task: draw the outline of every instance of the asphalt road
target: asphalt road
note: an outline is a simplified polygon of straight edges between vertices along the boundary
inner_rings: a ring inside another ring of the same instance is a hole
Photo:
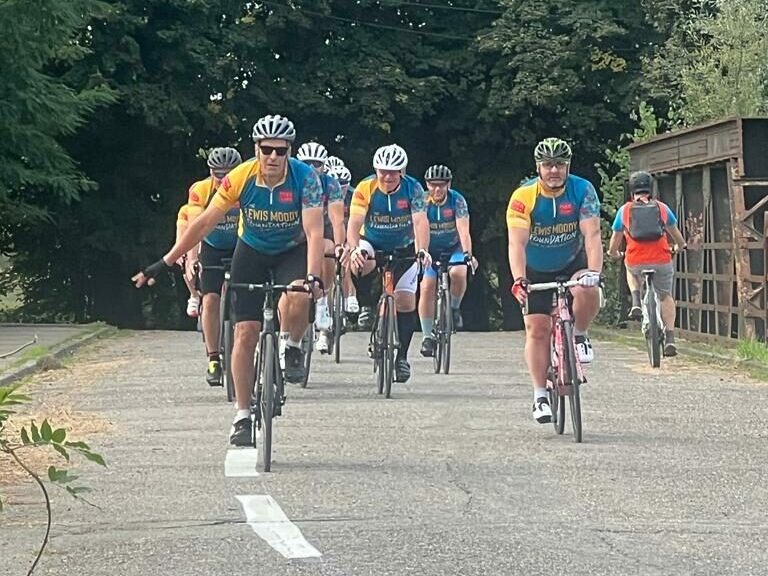
[[[289,388],[289,402],[276,426],[273,473],[253,476],[254,463],[253,451],[228,449],[227,436],[233,413],[222,390],[207,388],[198,334],[146,331],[112,339],[81,352],[74,368],[48,374],[44,390],[51,398],[68,397],[78,411],[109,422],[108,431],[89,438],[110,464],[106,470],[84,465],[79,470],[100,510],[69,501],[65,494],[54,492],[55,525],[50,548],[38,573],[95,576],[272,574],[277,575],[550,575],[768,574],[766,451],[768,412],[768,386],[714,367],[676,359],[655,371],[649,368],[642,352],[611,343],[596,343],[596,358],[582,392],[586,441],[580,445],[531,419],[532,394],[522,359],[522,338],[519,333],[459,334],[452,376],[431,375],[431,362],[412,356],[414,375],[410,383],[396,386],[390,401],[376,395],[363,334],[346,335],[341,366],[317,355],[309,389]],[[43,509],[33,488],[27,485],[11,489],[11,506],[0,517],[0,574],[24,574],[42,528]]]

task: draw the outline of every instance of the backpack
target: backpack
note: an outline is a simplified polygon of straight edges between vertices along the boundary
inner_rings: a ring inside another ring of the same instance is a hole
[[[629,235],[633,240],[640,241],[651,241],[658,240],[664,236],[665,232],[665,223],[662,218],[661,207],[657,201],[654,200],[649,202],[627,202],[627,208],[629,211],[629,227],[627,231]]]

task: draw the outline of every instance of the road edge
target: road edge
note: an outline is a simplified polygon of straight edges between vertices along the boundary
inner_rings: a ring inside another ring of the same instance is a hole
[[[79,335],[52,346],[44,356],[30,360],[19,366],[12,368],[7,372],[0,376],[0,386],[6,386],[23,378],[41,370],[42,368],[42,361],[49,357],[60,358],[70,353],[84,345],[96,339],[117,333],[117,328],[109,325],[102,325],[92,330],[88,330],[89,325],[83,325],[84,334]]]

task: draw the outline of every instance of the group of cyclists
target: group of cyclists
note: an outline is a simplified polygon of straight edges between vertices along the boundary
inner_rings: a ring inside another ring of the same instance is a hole
[[[443,164],[430,165],[424,176],[427,192],[418,179],[406,173],[409,156],[397,143],[378,148],[372,158],[373,173],[351,188],[351,174],[342,161],[317,142],[305,143],[292,155],[297,133],[291,120],[280,115],[267,115],[253,125],[254,157],[245,162],[234,148],[213,148],[208,157],[209,177],[190,186],[187,203],[180,209],[175,243],[163,257],[132,277],[137,287],[150,283],[177,263],[183,266],[190,291],[187,312],[191,317],[199,313],[198,290],[202,295],[202,324],[208,359],[206,379],[211,386],[221,383],[219,351],[219,303],[224,275],[222,260],[228,261],[232,283],[304,284],[307,293],[284,293],[279,303],[282,369],[287,382],[300,382],[305,376],[302,342],[307,330],[316,330],[315,346],[319,352],[328,352],[331,321],[327,297],[338,262],[344,266],[345,311],[357,314],[360,329],[369,329],[376,313],[372,295],[377,251],[412,255],[393,267],[397,331],[400,344],[395,362],[395,382],[407,382],[411,375],[408,353],[419,315],[422,335],[421,355],[432,356],[435,352],[434,327],[436,276],[432,261],[447,258],[454,266],[449,269],[453,326],[462,327],[460,307],[467,285],[468,270],[476,270],[466,197],[452,187],[453,173]],[[511,292],[525,310],[525,355],[534,390],[533,418],[540,424],[553,418],[545,385],[549,363],[552,293],[546,292],[527,293],[528,285],[566,276],[579,280],[572,292],[576,347],[581,363],[590,363],[595,355],[586,331],[599,311],[603,250],[600,228],[600,202],[591,182],[570,173],[571,147],[562,139],[546,138],[533,151],[538,175],[512,192],[506,215],[509,243],[509,263],[514,280]],[[685,246],[670,208],[655,200],[653,178],[643,172],[630,178],[631,200],[618,212],[608,253],[617,257],[622,236],[627,240],[627,269],[634,282],[639,266],[657,265],[672,279],[666,233],[671,234],[680,248]],[[256,292],[239,292],[232,295],[230,315],[236,327],[231,364],[237,408],[229,441],[235,446],[251,445],[250,405],[254,379],[254,356],[262,321],[263,294]],[[638,227],[652,223],[651,206],[662,223],[662,236],[649,240]],[[667,355],[675,355],[674,338],[667,338]],[[674,326],[674,315],[664,317],[669,334]],[[315,301],[314,326],[310,328],[310,301]],[[675,311],[670,288],[663,301]],[[199,287],[192,282],[198,267],[201,271]]]

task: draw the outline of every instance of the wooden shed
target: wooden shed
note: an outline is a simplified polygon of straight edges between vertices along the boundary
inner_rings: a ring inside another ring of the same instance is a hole
[[[680,221],[680,227],[688,243],[688,250],[677,257],[676,297],[678,306],[677,327],[686,333],[711,338],[757,338],[765,341],[768,322],[765,288],[767,279],[766,252],[768,196],[768,118],[746,118],[736,117],[656,136],[650,140],[629,146],[632,170],[647,170],[656,177],[659,198],[673,208]]]

